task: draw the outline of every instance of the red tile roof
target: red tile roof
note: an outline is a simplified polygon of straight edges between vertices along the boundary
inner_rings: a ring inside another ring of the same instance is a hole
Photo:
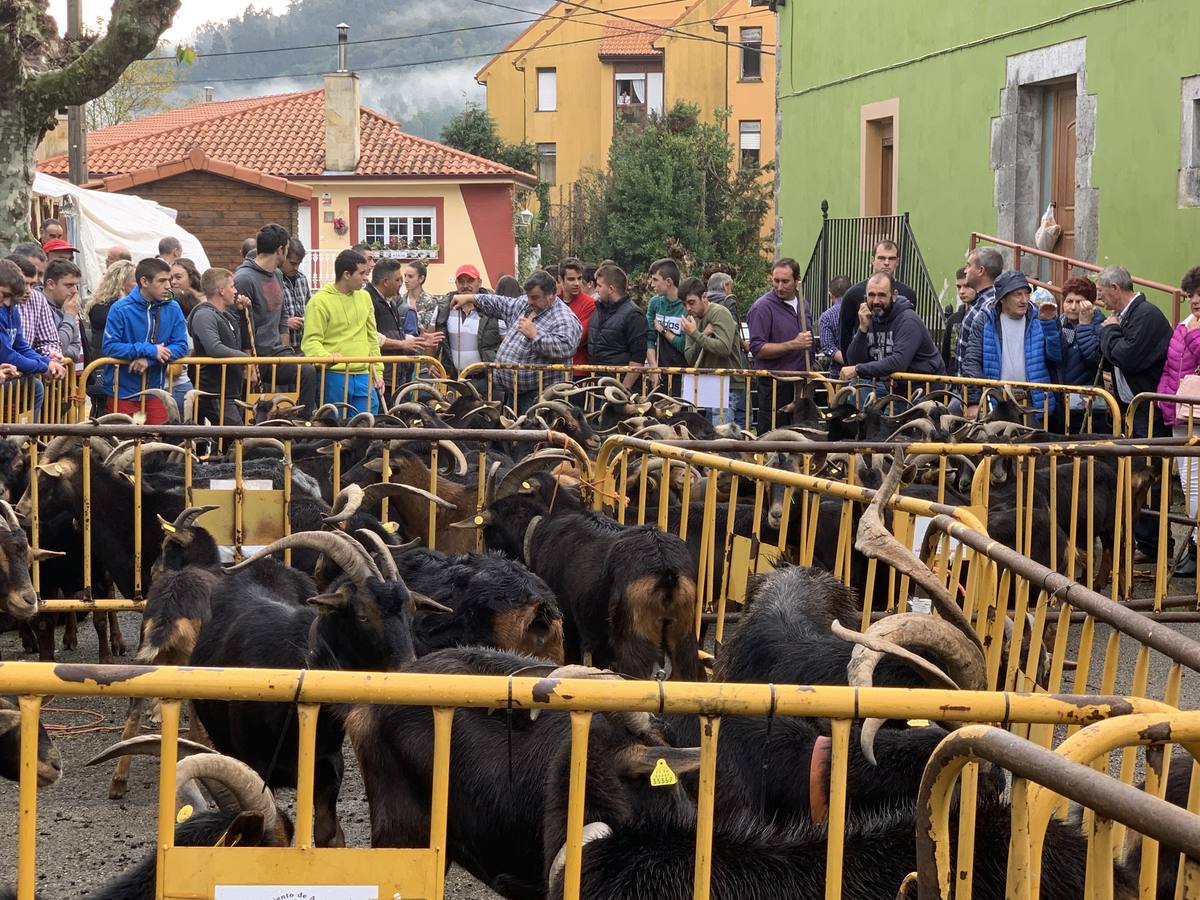
[[[242,169],[285,178],[312,178],[324,175],[324,89],[195,105],[99,130],[88,134],[88,165],[92,178],[128,174],[184,160],[193,148],[200,148],[207,157]],[[404,133],[397,122],[363,106],[360,117],[360,161],[353,175],[392,178],[513,178],[533,185],[535,177],[483,158]],[[69,172],[66,155],[43,160],[38,169],[58,176]]]
[[[642,58],[662,56],[662,50],[653,46],[654,41],[661,37],[664,32],[661,27],[650,27],[624,20],[610,19],[605,22],[605,31],[600,45],[599,56],[603,58]],[[666,25],[670,23],[647,20],[647,25],[653,26]]]

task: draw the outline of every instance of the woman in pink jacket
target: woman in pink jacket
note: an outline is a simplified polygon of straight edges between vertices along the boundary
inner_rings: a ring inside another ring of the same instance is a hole
[[[1184,378],[1200,371],[1200,267],[1194,267],[1185,274],[1180,286],[1189,303],[1191,313],[1176,326],[1168,348],[1167,357],[1158,387],[1159,394],[1177,394]],[[1200,403],[1192,405],[1193,414],[1189,416],[1187,407],[1164,401],[1159,403],[1165,424],[1171,427],[1174,435],[1185,437],[1200,434]],[[1190,456],[1177,458],[1176,464],[1190,517],[1194,519],[1197,513],[1200,484],[1200,458]],[[1195,537],[1193,533],[1187,554],[1175,568],[1174,575],[1178,577],[1195,577],[1197,569]]]

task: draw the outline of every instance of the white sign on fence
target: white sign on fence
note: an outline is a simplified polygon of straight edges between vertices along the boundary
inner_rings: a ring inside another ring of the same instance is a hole
[[[378,900],[378,887],[373,885],[329,885],[307,886],[279,885],[218,885],[215,889],[214,900]]]

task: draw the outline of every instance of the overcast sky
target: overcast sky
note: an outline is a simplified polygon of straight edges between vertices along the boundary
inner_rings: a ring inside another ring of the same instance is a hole
[[[165,34],[165,40],[172,42],[186,38],[207,21],[222,21],[241,14],[247,7],[245,0],[183,0],[172,26]],[[92,26],[98,18],[107,21],[111,13],[112,0],[83,0],[83,18],[85,23]],[[66,26],[66,0],[49,0],[49,10],[63,31]],[[254,0],[255,8],[278,12],[287,8],[287,0]]]

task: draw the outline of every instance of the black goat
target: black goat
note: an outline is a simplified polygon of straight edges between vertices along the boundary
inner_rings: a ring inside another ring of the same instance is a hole
[[[415,649],[418,656],[449,647],[481,645],[563,662],[563,637],[562,614],[553,593],[542,579],[531,573],[521,564],[496,553],[449,555],[419,547],[400,555],[396,562],[399,575],[409,587],[449,607],[453,615],[419,610],[413,624]]]
[[[566,773],[571,743],[569,713],[543,711],[535,720],[526,714],[490,714],[486,709],[456,709],[451,740],[451,771],[447,837],[449,857],[503,896],[517,900],[541,900],[545,890],[545,874],[565,835]],[[345,725],[362,772],[371,814],[373,847],[426,847],[429,837],[433,751],[431,710],[417,706],[363,705],[350,710]],[[648,714],[606,713],[592,717],[588,749],[585,819],[629,821],[646,805],[691,806],[683,787],[651,788],[647,777],[661,758],[678,774],[694,770],[700,760],[697,748],[671,748]],[[405,672],[488,675],[542,675],[548,690],[553,690],[555,677],[595,677],[599,672],[571,667],[554,673],[544,660],[480,648],[462,648],[434,652],[403,667]]]
[[[523,562],[545,580],[563,605],[565,659],[611,668],[636,677],[650,677],[661,671],[676,680],[697,680],[701,674],[695,630],[696,601],[695,562],[685,542],[652,526],[626,527],[601,514],[590,512],[555,515],[536,497],[517,494],[494,501],[483,518],[485,545]]]
[[[714,898],[753,898],[757,900],[818,900],[826,896],[826,828],[807,824],[779,827],[747,815],[736,822],[718,823],[713,837],[710,891]],[[681,898],[692,896],[696,839],[694,819],[684,815],[666,819],[650,817],[595,837],[583,848],[582,900],[625,900],[630,897]],[[896,896],[904,877],[917,868],[914,815],[910,812],[890,812],[848,823],[845,833],[842,896],[848,900],[877,900]],[[1005,888],[1009,838],[1009,808],[995,804],[981,804],[976,816],[973,889],[978,900],[1004,900]],[[1079,831],[1053,820],[1046,832],[1043,859],[1044,870],[1054,873],[1042,883],[1042,900],[1080,900],[1084,895],[1087,841]],[[1136,879],[1118,869],[1114,900],[1133,900],[1137,895]],[[551,900],[563,898],[561,874],[555,873],[547,897]]]
[[[192,665],[224,667],[229,666],[293,669],[304,668],[383,671],[392,670],[414,657],[411,628],[414,603],[403,581],[384,581],[373,561],[357,543],[341,533],[302,532],[283,538],[232,569],[239,570],[262,556],[293,546],[318,546],[349,576],[326,593],[308,599],[309,606],[301,607],[267,598],[265,603],[241,596],[233,586],[226,586],[213,599],[214,615],[201,631],[192,654]],[[288,704],[251,704],[208,700],[195,702],[196,712],[217,750],[245,761],[274,787],[296,785],[297,727],[294,709]],[[315,779],[316,806],[315,839],[320,846],[341,846],[345,841],[335,813],[344,765],[341,751],[343,736],[341,724],[328,708],[322,708],[317,728]]]
[[[20,708],[18,698],[10,695],[0,695],[0,778],[18,782],[20,771]],[[37,747],[37,781],[40,788],[54,783],[62,776],[62,758],[59,750],[50,738],[43,725],[39,723]]]

